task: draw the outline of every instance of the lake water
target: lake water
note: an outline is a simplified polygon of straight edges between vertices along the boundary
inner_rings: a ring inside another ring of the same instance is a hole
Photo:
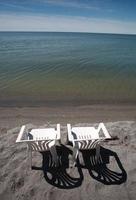
[[[95,103],[136,103],[136,35],[97,34],[81,33],[58,33],[24,32],[0,32],[0,106],[32,106],[37,106],[50,104],[53,105],[61,104],[60,105],[79,104],[83,105]]]

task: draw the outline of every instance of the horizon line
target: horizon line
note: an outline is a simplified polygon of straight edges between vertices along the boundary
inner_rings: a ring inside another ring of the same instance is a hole
[[[25,31],[21,30],[22,31],[16,30],[0,30],[0,33],[8,32],[12,32],[15,33],[13,32],[23,33],[21,32],[26,33],[73,33],[88,34],[101,34],[116,35],[136,35],[136,33],[118,33],[112,32],[114,33],[110,32],[85,32],[71,31],[42,31],[34,30],[36,31],[32,30],[32,31],[27,30],[29,31],[23,30]]]

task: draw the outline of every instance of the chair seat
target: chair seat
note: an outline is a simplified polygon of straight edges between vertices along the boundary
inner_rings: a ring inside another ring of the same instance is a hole
[[[25,130],[26,126],[24,124],[21,128],[20,131],[16,140],[17,143],[26,142],[28,146],[28,151],[30,158],[30,164],[32,168],[32,151],[42,152],[45,151],[50,151],[50,152],[52,156],[52,161],[56,164],[54,165],[58,166],[58,161],[56,147],[56,141],[59,141],[60,139],[60,123],[59,125],[58,123],[56,128],[48,128],[32,129],[31,131]],[[26,137],[27,135],[27,139]]]
[[[56,138],[56,134],[57,136],[56,131],[54,128],[47,128],[45,129],[32,129],[30,132],[30,133],[33,137],[34,140],[55,140]]]
[[[98,160],[100,156],[100,144],[107,138],[111,138],[111,137],[108,132],[104,124],[100,122],[98,128],[92,127],[71,127],[71,124],[67,124],[68,134],[68,141],[72,142],[73,148],[73,154],[72,159],[74,162],[73,161],[73,166],[75,165],[77,157],[78,157],[79,151],[79,150],[83,149],[82,150],[94,149],[95,147],[96,151],[96,155],[97,159]]]
[[[100,138],[98,133],[96,129],[93,127],[75,127],[71,129],[73,130],[72,131],[74,139],[74,140],[78,139],[76,140],[87,140],[98,139]]]

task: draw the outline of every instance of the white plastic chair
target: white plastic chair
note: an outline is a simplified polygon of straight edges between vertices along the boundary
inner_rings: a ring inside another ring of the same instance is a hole
[[[71,142],[72,142],[73,148],[73,166],[75,165],[77,157],[78,157],[79,151],[81,149],[85,150],[92,149],[96,148],[96,159],[98,160],[100,156],[100,143],[106,139],[110,139],[111,137],[106,128],[104,124],[102,123],[100,123],[97,129],[94,127],[71,127],[71,124],[67,124],[68,134],[68,141]],[[103,132],[103,136],[100,135],[100,131],[102,130]]]
[[[39,151],[37,152],[49,151],[51,152],[52,158],[56,166],[57,164],[58,166],[58,160],[55,142],[60,140],[60,124],[57,124],[57,128],[49,128],[35,129],[31,129],[31,131],[30,132],[26,132],[25,129],[26,128],[25,125],[22,126],[20,131],[16,140],[16,143],[19,143],[26,142],[28,146],[28,152],[30,156],[30,164],[32,168],[32,151]]]

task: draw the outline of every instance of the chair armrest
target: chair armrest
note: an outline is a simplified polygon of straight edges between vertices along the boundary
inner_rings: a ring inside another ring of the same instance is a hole
[[[25,125],[23,125],[20,130],[20,131],[16,140],[16,142],[21,142],[22,137],[25,129]]]
[[[71,135],[72,137],[71,132],[71,124],[67,124],[68,137],[68,140],[71,141],[72,141]]]
[[[106,139],[110,139],[111,137],[106,128],[104,124],[105,123],[100,123],[97,130],[99,135],[100,128],[101,129],[102,129]]]
[[[60,140],[60,136],[61,138],[60,133],[60,124],[57,124],[57,140]]]

